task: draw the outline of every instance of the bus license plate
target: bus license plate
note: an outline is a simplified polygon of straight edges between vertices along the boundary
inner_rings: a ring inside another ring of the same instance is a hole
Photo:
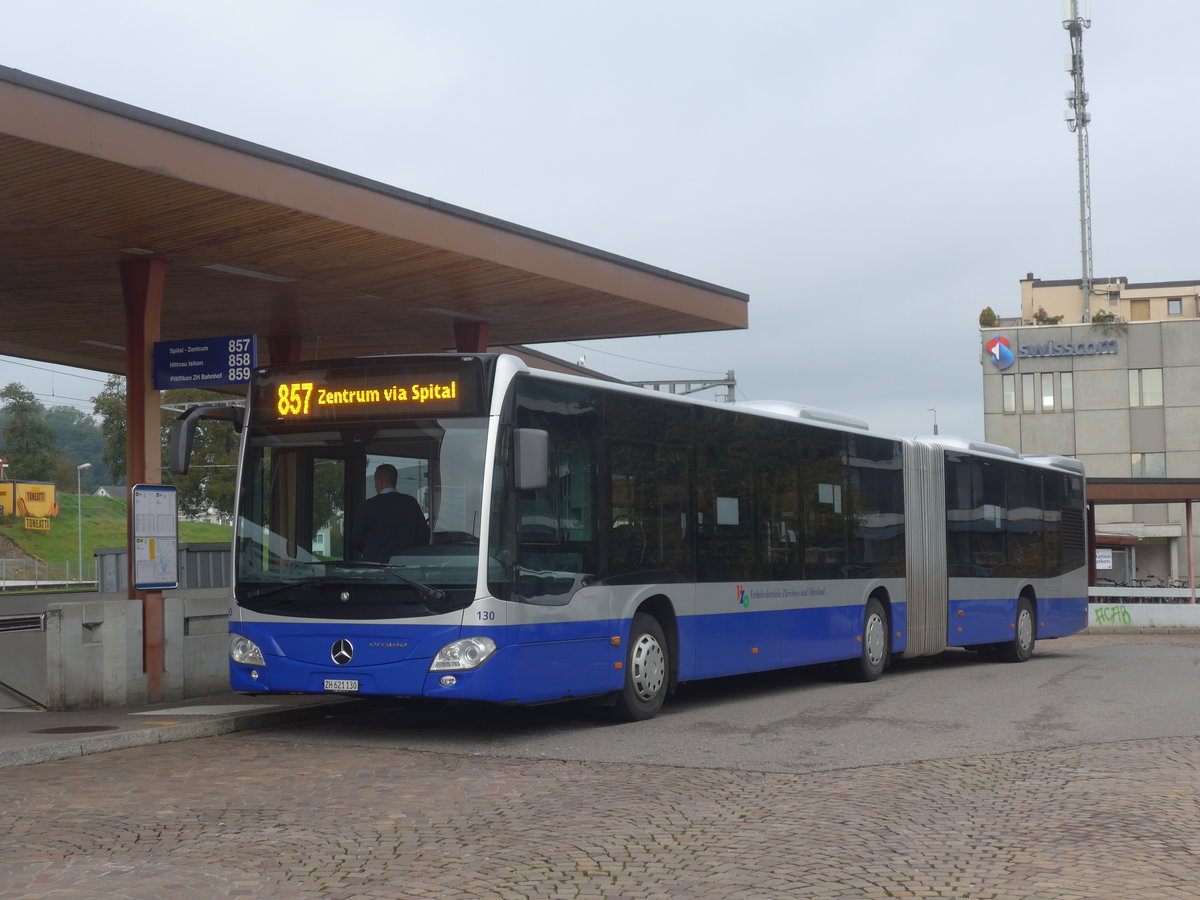
[[[325,691],[342,693],[353,692],[358,692],[359,688],[359,681],[348,679],[325,679],[323,685]]]

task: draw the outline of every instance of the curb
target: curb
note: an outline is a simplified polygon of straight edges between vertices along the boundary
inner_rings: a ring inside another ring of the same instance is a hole
[[[1178,634],[1200,634],[1200,628],[1192,626],[1090,626],[1078,633],[1084,635],[1103,635],[1107,636],[1123,634],[1136,634],[1140,635],[1155,634],[1173,635]]]
[[[21,747],[0,748],[0,768],[26,765],[69,759],[137,747],[214,737],[237,732],[254,730],[327,716],[331,710],[352,701],[340,700],[276,710],[267,710],[215,717],[198,721],[140,728],[132,730],[78,737]]]

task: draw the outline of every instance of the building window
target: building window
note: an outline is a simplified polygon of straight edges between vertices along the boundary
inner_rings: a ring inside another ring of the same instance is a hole
[[[1054,385],[1054,373],[1041,373],[1041,411],[1044,413],[1052,413],[1055,408]]]
[[[1149,299],[1130,300],[1130,321],[1146,321],[1150,320],[1150,303]]]
[[[1131,476],[1137,478],[1165,478],[1165,453],[1159,452],[1155,453],[1131,453]]]
[[[1163,406],[1163,392],[1162,369],[1153,369],[1129,370],[1129,402],[1131,407]]]
[[[1002,380],[1003,414],[1015,414],[1017,410],[1016,407],[1016,387],[1014,374],[1004,374]]]
[[[1064,372],[1060,374],[1060,397],[1061,409],[1064,411],[1073,411],[1073,373],[1069,372]]]
[[[1182,298],[1168,298],[1167,305],[1168,316],[1177,316],[1182,314]]]
[[[1035,375],[1031,373],[1022,375],[1022,408],[1024,413],[1032,413],[1036,412]]]

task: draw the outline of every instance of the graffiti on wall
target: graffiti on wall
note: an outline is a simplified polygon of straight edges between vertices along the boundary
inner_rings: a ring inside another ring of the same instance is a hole
[[[1102,604],[1093,607],[1095,625],[1113,625],[1128,626],[1132,624],[1132,618],[1128,610],[1124,605],[1114,604]]]

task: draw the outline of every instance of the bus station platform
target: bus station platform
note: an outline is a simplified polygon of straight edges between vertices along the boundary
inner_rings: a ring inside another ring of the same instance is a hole
[[[196,739],[290,723],[337,714],[338,708],[361,702],[349,697],[313,695],[249,696],[228,692],[183,700],[141,706],[63,711],[49,711],[32,708],[0,710],[0,768],[74,758],[121,749]]]

